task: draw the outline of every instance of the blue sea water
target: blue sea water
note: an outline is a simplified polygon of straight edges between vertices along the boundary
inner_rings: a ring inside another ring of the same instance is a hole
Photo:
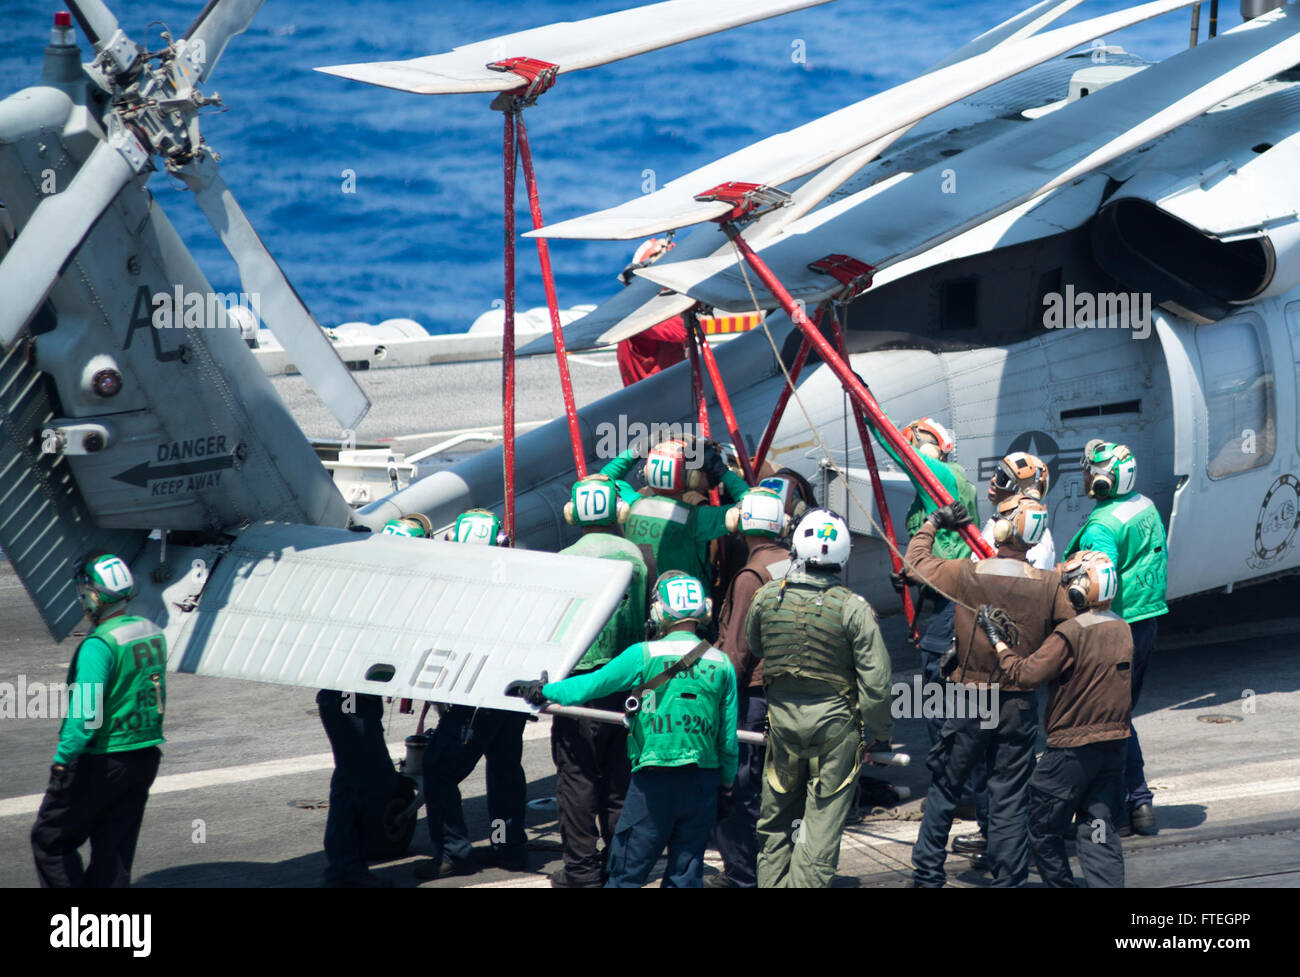
[[[409,316],[434,333],[461,331],[502,296],[502,119],[481,95],[427,97],[372,87],[312,71],[318,65],[411,58],[560,20],[575,20],[635,5],[634,0],[454,0],[268,0],[247,33],[234,39],[204,90],[219,92],[228,109],[203,118],[204,137],[221,153],[224,178],[316,317],[325,325]],[[767,135],[788,129],[913,77],[949,52],[1030,3],[843,0],[562,79],[526,116],[547,220],[565,219],[637,196],[651,177],[658,185]],[[560,242],[551,245],[561,306],[600,302],[619,289],[615,279],[637,242]],[[0,0],[0,98],[37,81],[55,3]],[[220,291],[239,290],[238,272],[187,192],[155,173],[150,184],[213,284]],[[203,0],[109,0],[110,7],[137,41],[150,21],[163,21],[179,36],[203,5]],[[1161,59],[1187,45],[1189,13],[1181,11],[1106,39],[1150,59]],[[520,307],[544,304],[533,244],[519,241]],[[1060,21],[1067,23],[1129,6],[1122,0],[1089,0]],[[521,232],[530,225],[521,179],[517,215]],[[1237,24],[1236,3],[1223,3],[1223,28]]]

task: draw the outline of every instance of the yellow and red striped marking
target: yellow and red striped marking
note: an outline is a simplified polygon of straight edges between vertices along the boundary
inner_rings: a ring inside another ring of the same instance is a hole
[[[764,315],[761,311],[737,315],[699,316],[698,320],[706,335],[715,335],[737,333],[749,331],[762,323]]]

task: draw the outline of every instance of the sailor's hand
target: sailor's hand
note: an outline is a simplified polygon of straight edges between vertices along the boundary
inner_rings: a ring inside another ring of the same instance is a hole
[[[996,649],[1000,645],[1007,646],[1007,636],[1003,630],[993,618],[996,609],[991,605],[985,604],[980,606],[976,618],[977,625],[982,628],[992,646]]]
[[[889,573],[889,578],[894,590],[901,595],[904,591],[908,584],[905,571],[899,571]]]
[[[974,521],[964,506],[959,502],[955,502],[939,508],[930,513],[927,520],[940,530],[955,530],[970,524]]]
[[[717,809],[716,820],[719,822],[728,818],[731,814],[734,806],[732,789],[719,787],[717,798]]]
[[[71,776],[69,767],[65,764],[56,762],[51,765],[50,772],[50,777],[47,788],[47,791],[51,793],[57,793],[63,790],[67,785]]]
[[[507,687],[504,694],[508,696],[523,698],[526,702],[538,707],[545,705],[548,701],[543,692],[543,688],[548,682],[548,674],[544,669],[539,680],[517,680],[510,683]]]
[[[720,484],[728,469],[722,451],[716,443],[709,441],[705,446],[703,460],[703,470],[711,486],[715,487]]]

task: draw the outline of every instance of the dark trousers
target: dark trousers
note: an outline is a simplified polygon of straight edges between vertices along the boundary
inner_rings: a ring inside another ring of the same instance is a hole
[[[1153,796],[1146,782],[1143,757],[1136,729],[1131,725],[1123,762],[1122,778],[1127,809],[1120,814],[1127,820],[1127,812],[1153,801]],[[1130,625],[1134,643],[1134,654],[1131,672],[1132,688],[1132,705],[1135,713],[1143,685],[1146,671],[1156,642],[1158,618],[1150,618]]]
[[[487,804],[493,849],[508,859],[523,858],[526,853],[525,813],[526,780],[522,765],[522,735],[527,719],[524,713],[459,706],[448,707],[433,734],[424,756],[423,771],[427,821],[434,857],[465,863],[472,859],[472,849],[462,808],[459,784],[472,773],[481,758],[486,757]]]
[[[600,885],[606,880],[605,865],[628,787],[631,770],[627,749],[627,731],[623,726],[591,720],[554,716],[552,723],[552,754],[556,769],[557,817],[561,833],[565,877],[571,885]],[[622,692],[589,703],[592,708],[622,711],[626,693]],[[597,848],[598,841],[604,844],[603,855]]]
[[[939,743],[931,750],[926,763],[932,775],[919,836],[913,850],[914,879],[921,886],[940,886],[946,883],[944,868],[946,847],[961,789],[975,763],[984,755],[990,758],[988,781],[989,811],[987,858],[995,887],[1021,887],[1027,879],[1029,850],[1026,821],[1027,787],[1034,768],[1033,746],[1038,718],[1034,694],[1001,691],[997,726],[984,730],[978,717],[947,720]]]
[[[646,767],[634,772],[615,834],[609,861],[609,877],[606,888],[636,888],[644,885],[661,853],[667,848],[667,859],[663,887],[702,887],[704,851],[716,817],[719,771],[690,765],[682,767]]]
[[[386,744],[383,725],[384,710],[382,699],[374,695],[321,690],[316,698],[322,723],[334,754],[335,767],[330,784],[329,806],[323,845],[327,861],[326,881],[341,881],[364,875],[367,870],[366,843],[380,828],[386,808],[394,793],[397,775]]]
[[[754,888],[757,884],[757,865],[758,845],[756,829],[760,812],[765,746],[740,743],[739,748],[739,766],[732,792],[732,808],[728,817],[718,822],[713,833],[713,840],[721,856],[727,877],[739,888]],[[763,687],[753,687],[741,691],[738,702],[739,728],[762,733],[766,727],[767,703]]]
[[[1123,888],[1124,870],[1121,842],[1114,823],[1121,801],[1121,776],[1126,743],[1114,740],[1072,748],[1047,747],[1029,784],[1029,837],[1038,871],[1047,887],[1075,888],[1063,836],[1071,821],[1075,821],[1078,861],[1088,888]]]
[[[161,761],[161,752],[156,746],[108,754],[83,754],[70,764],[68,781],[57,791],[47,790],[31,832],[31,842],[40,886],[52,888],[123,888],[128,886],[138,837],[149,792]],[[89,866],[84,868],[78,848],[89,839],[91,849]]]

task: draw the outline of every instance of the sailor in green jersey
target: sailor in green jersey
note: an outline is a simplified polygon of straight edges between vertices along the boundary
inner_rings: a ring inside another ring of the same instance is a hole
[[[136,587],[129,566],[117,556],[102,554],[88,559],[77,571],[77,585],[81,601],[95,627],[74,653],[67,679],[71,708],[63,723],[47,790],[30,837],[41,887],[127,887],[146,801],[161,759],[167,644],[161,630],[149,620],[125,614]],[[78,850],[89,839],[91,846],[90,864],[84,868]]]
[[[668,847],[664,887],[702,887],[704,850],[720,804],[725,806],[736,774],[738,760],[736,679],[729,658],[696,635],[712,614],[710,603],[699,581],[675,570],[657,579],[650,614],[661,639],[634,644],[598,671],[552,683],[541,681],[512,683],[506,694],[519,694],[536,706],[551,702],[570,705],[592,701],[610,693],[635,690],[628,700],[630,731],[628,747],[633,773],[610,853],[608,888],[642,887],[661,853]]]
[[[640,449],[635,445],[606,464],[601,472],[614,480],[624,501],[631,507],[624,531],[625,537],[640,548],[652,579],[671,570],[680,570],[700,580],[708,597],[714,573],[708,558],[708,543],[727,534],[726,515],[731,506],[693,505],[683,497],[689,492],[702,492],[719,485],[737,502],[750,489],[744,479],[729,470],[717,445],[698,439],[670,440],[655,445],[646,455],[643,469],[648,493],[642,496],[623,480],[639,461]]]
[[[1082,460],[1085,493],[1097,502],[1066,550],[1066,557],[1087,550],[1102,552],[1111,560],[1119,575],[1119,589],[1109,609],[1130,624],[1134,646],[1132,666],[1132,707],[1135,711],[1156,639],[1158,618],[1166,613],[1167,546],[1161,516],[1151,499],[1136,491],[1136,460],[1128,446],[1094,439],[1087,443]],[[1124,778],[1127,817],[1121,812],[1122,834],[1129,828],[1141,835],[1155,835],[1158,831],[1152,793],[1145,780],[1144,761],[1136,729],[1132,727],[1125,751]]]
[[[763,660],[769,726],[758,830],[760,848],[757,865],[758,887],[829,887],[837,866],[842,831],[855,795],[855,784],[865,751],[888,751],[892,727],[890,707],[891,663],[869,604],[837,581],[850,552],[849,529],[840,516],[821,508],[805,514],[793,534],[795,564],[784,578],[762,585],[751,602],[745,626],[751,653]],[[864,727],[874,742],[865,745]]]
[[[560,827],[564,867],[552,875],[553,887],[601,887],[606,879],[605,865],[631,774],[624,727],[592,720],[555,716],[552,723],[551,744],[556,770],[557,819]],[[604,666],[621,650],[644,638],[647,581],[645,563],[637,547],[620,536],[620,525],[627,519],[628,505],[620,499],[609,476],[594,474],[575,483],[563,514],[568,523],[581,527],[583,535],[561,553],[628,562],[633,575],[622,601],[571,674],[584,676]],[[620,691],[592,703],[595,708],[622,711],[624,698]],[[597,850],[602,841],[604,854]]]

